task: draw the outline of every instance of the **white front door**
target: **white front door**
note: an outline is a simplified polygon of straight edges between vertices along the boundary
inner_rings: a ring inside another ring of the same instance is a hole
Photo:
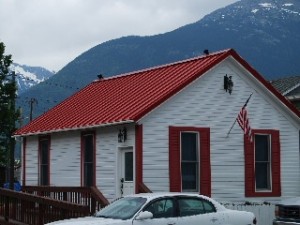
[[[121,196],[129,195],[134,193],[134,184],[133,180],[134,174],[134,162],[133,151],[132,147],[128,147],[121,150],[121,180],[120,178],[121,184]]]

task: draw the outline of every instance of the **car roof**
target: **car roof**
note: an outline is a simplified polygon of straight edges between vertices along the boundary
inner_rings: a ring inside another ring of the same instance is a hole
[[[171,197],[182,196],[197,197],[201,197],[205,199],[210,200],[215,202],[214,200],[206,196],[194,193],[174,192],[155,192],[153,193],[142,193],[130,195],[124,196],[125,197],[143,197],[148,199],[148,201],[154,199],[162,197]]]

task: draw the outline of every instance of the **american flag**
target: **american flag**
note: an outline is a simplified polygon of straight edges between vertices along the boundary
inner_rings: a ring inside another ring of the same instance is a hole
[[[252,131],[250,126],[249,119],[247,113],[247,109],[246,107],[252,95],[252,93],[249,98],[248,98],[246,102],[240,111],[237,118],[237,121],[240,126],[244,132],[244,133],[247,137],[250,142],[252,142]]]

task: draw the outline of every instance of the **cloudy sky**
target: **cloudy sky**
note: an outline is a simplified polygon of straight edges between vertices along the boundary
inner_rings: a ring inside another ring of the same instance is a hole
[[[13,62],[34,66],[41,66],[51,70],[58,71],[77,56],[98,44],[113,39],[129,35],[151,35],[168,32],[184,25],[195,22],[216,9],[226,6],[238,0],[0,0],[0,42],[4,42],[6,46],[6,50],[5,54],[12,54]]]

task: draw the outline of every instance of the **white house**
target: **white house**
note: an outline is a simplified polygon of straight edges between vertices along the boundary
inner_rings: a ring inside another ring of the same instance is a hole
[[[16,131],[15,136],[23,138],[22,163],[22,185],[74,186],[96,186],[103,195],[109,200],[131,193],[140,192],[141,187],[148,187],[152,192],[166,191],[195,192],[210,196],[218,200],[227,201],[261,200],[276,201],[283,197],[300,196],[300,169],[299,144],[300,112],[268,82],[233,50],[230,49],[170,64],[103,79],[95,81],[22,128]],[[239,113],[249,98],[246,108],[253,135],[247,136],[236,121]]]

